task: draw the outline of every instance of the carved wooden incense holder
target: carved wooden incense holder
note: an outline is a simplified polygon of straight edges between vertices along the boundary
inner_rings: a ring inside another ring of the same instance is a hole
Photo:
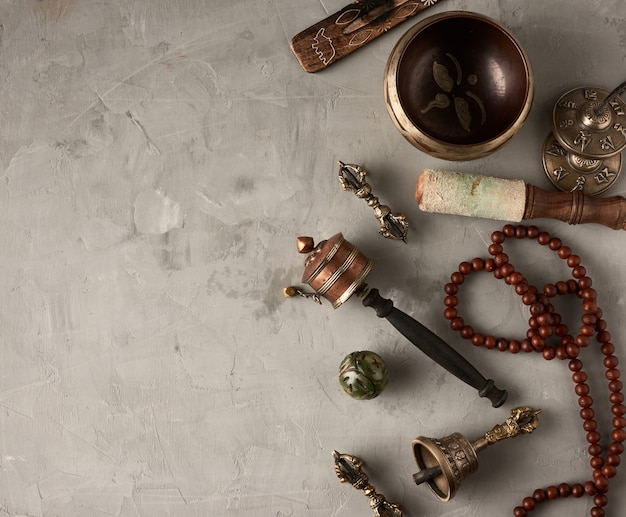
[[[316,72],[322,70],[382,35],[390,29],[416,15],[427,8],[435,4],[438,0],[358,0],[294,36],[291,41],[291,49],[305,72]]]
[[[494,381],[486,378],[460,354],[430,330],[420,323],[395,307],[392,301],[382,297],[377,289],[369,288],[365,281],[373,266],[373,261],[367,257],[355,246],[346,240],[340,232],[315,246],[312,237],[298,237],[297,242],[298,252],[308,254],[302,281],[315,289],[314,297],[318,302],[321,296],[330,301],[334,308],[338,308],[354,294],[360,297],[364,306],[374,308],[378,317],[386,319],[414,345],[442,367],[467,384],[478,390],[480,396],[488,398],[494,407],[502,406],[507,397],[507,392],[496,387]],[[308,295],[295,287],[285,289],[285,296]]]

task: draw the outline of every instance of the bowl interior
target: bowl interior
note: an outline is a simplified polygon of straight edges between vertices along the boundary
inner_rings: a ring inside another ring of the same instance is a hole
[[[522,111],[529,95],[529,70],[523,52],[509,34],[493,22],[468,14],[438,20],[420,30],[408,43],[398,63],[397,76],[398,96],[405,114],[418,129],[432,138],[455,145],[473,145],[489,141],[505,132],[516,120]]]

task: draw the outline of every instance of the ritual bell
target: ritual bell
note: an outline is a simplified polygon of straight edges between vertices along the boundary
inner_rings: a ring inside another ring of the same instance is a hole
[[[426,482],[435,495],[442,501],[448,501],[453,498],[464,479],[478,470],[478,453],[496,442],[523,434],[531,434],[538,425],[538,415],[541,411],[524,406],[513,409],[509,418],[502,424],[496,425],[493,429],[474,441],[470,441],[458,432],[438,439],[421,436],[412,441],[413,452],[417,463],[421,470],[412,477],[417,485]]]

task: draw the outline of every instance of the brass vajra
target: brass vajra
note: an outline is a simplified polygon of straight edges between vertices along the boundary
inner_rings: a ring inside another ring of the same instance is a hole
[[[334,450],[332,453],[335,460],[335,465],[334,469],[337,476],[342,483],[347,482],[351,483],[354,488],[364,491],[365,495],[369,498],[369,504],[373,511],[374,517],[403,517],[402,512],[397,504],[388,502],[384,496],[376,492],[375,487],[369,484],[368,476],[362,471],[363,461],[355,456],[347,454],[342,454]]]
[[[373,208],[375,217],[377,218],[380,224],[379,233],[386,238],[407,242],[408,223],[404,214],[393,214],[388,206],[380,204],[379,199],[372,194],[370,185],[364,180],[368,172],[359,165],[353,164],[345,164],[339,160],[339,180],[344,190],[352,191],[357,197],[366,201],[368,205]]]

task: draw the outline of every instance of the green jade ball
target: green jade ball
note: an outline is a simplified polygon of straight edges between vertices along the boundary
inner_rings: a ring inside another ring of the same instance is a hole
[[[376,353],[369,351],[358,351],[351,353],[344,358],[340,365],[338,375],[339,382],[343,390],[353,398],[360,400],[368,400],[377,397],[383,390],[387,384],[388,380],[388,370],[382,358]]]

